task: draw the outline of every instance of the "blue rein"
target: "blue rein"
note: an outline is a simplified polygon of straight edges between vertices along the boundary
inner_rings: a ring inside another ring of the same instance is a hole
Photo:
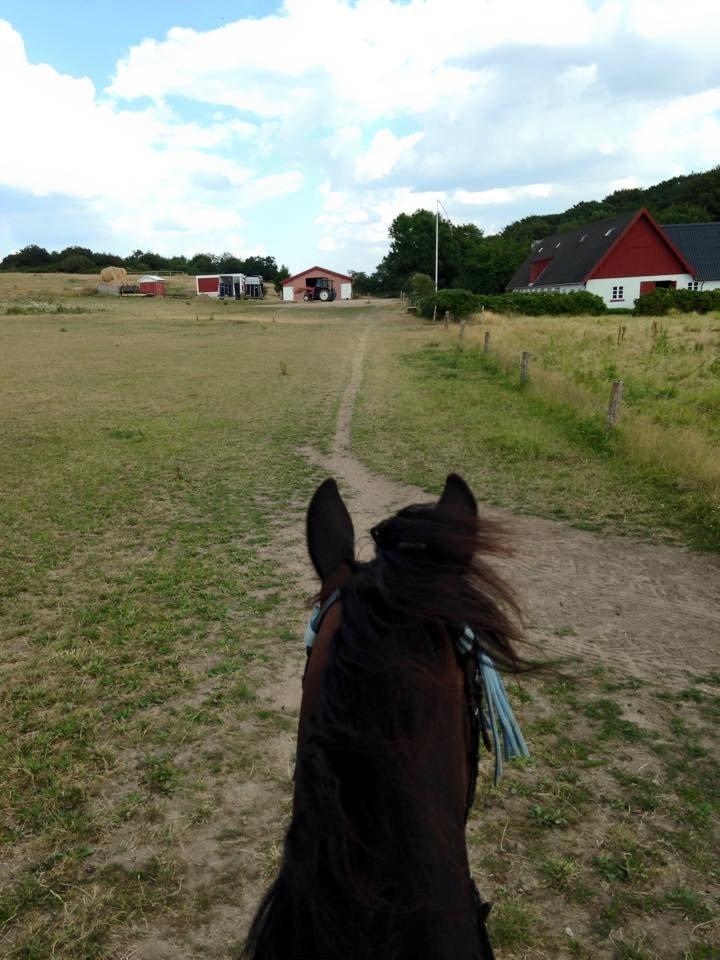
[[[530,753],[520,727],[515,718],[501,677],[489,655],[482,649],[474,632],[467,626],[455,642],[461,654],[473,656],[477,663],[477,670],[483,693],[483,700],[480,708],[483,712],[483,723],[491,733],[495,757],[494,784],[497,785],[503,773],[503,760],[508,761],[516,757],[529,757]]]

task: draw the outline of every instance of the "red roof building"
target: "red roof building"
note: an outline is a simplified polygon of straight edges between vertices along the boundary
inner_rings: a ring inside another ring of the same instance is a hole
[[[166,281],[161,277],[154,275],[144,275],[139,278],[138,283],[139,293],[150,296],[166,296]]]
[[[316,299],[315,290],[316,286],[325,286],[317,282],[327,279],[330,283],[335,292],[335,298],[345,300],[352,299],[352,277],[316,265],[306,270],[287,278],[282,284],[284,301],[299,301]]]
[[[568,292],[584,290],[601,296],[609,307],[632,307],[636,298],[657,288],[692,288],[696,280],[696,270],[663,229],[656,223],[646,209],[597,222],[535,242],[530,255],[517,271],[507,286],[507,290],[517,292]]]

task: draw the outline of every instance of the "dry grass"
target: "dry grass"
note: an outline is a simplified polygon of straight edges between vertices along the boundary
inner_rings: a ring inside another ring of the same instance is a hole
[[[466,344],[479,347],[487,330],[491,335],[491,352],[507,371],[517,371],[522,350],[531,351],[532,374],[529,391],[575,409],[584,416],[597,416],[606,406],[611,381],[622,378],[625,385],[623,436],[628,457],[669,472],[689,482],[697,481],[720,492],[720,319],[713,315],[696,316],[676,315],[657,321],[647,317],[522,318],[487,313],[468,329]]]
[[[329,450],[339,399],[348,382],[355,326],[372,322],[372,346],[356,435],[369,460],[421,482],[451,464],[462,469],[466,447],[479,445],[468,424],[501,414],[510,393],[489,380],[483,407],[456,426],[453,416],[469,381],[419,379],[406,356],[437,332],[399,322],[394,310],[299,307],[285,312],[266,304],[65,298],[84,278],[0,276],[2,302],[61,299],[89,311],[81,315],[0,315],[2,406],[0,521],[6,534],[0,559],[0,843],[0,955],[14,960],[232,957],[261,889],[277,865],[280,841],[289,811],[296,711],[276,698],[282,682],[299,683],[304,602],[287,527],[299,527],[308,494],[320,476],[294,450],[306,443]],[[500,791],[481,789],[470,834],[472,861],[486,893],[497,900],[493,921],[499,957],[711,960],[717,911],[712,838],[717,822],[717,675],[689,678],[687,690],[670,695],[658,684],[630,692],[614,674],[597,673],[576,686],[542,684],[519,692],[536,762],[513,770]],[[617,474],[607,473],[607,491],[587,487],[599,465],[590,456],[570,460],[562,479],[541,462],[535,490],[531,464],[544,442],[541,417],[514,448],[517,420],[496,421],[506,432],[496,444],[498,492],[515,472],[526,509],[542,509],[560,483],[573,484],[579,513],[593,497],[599,510],[618,494]],[[625,716],[633,705],[646,713],[642,728]]]
[[[96,286],[100,281],[100,272],[92,274],[32,273],[0,273],[0,302],[30,298],[45,300],[72,297],[86,297],[94,295]],[[168,295],[173,296],[186,296],[196,298],[195,276],[181,274],[168,276]],[[266,289],[266,302],[277,303],[280,299],[270,284]],[[136,282],[140,274],[128,274],[127,279],[128,284]],[[160,270],[159,275],[165,275]]]
[[[2,404],[0,463],[3,548],[0,557],[0,783],[0,956],[16,958],[157,956],[176,943],[178,956],[228,956],[229,944],[241,940],[250,910],[276,859],[290,796],[288,765],[294,749],[295,710],[276,704],[277,677],[288,676],[299,694],[305,600],[287,552],[286,527],[297,522],[318,475],[294,450],[306,442],[327,450],[339,401],[349,376],[351,325],[331,312],[308,311],[284,325],[259,305],[80,299],[85,314],[0,316]],[[327,358],[327,369],[318,377],[317,356]]]

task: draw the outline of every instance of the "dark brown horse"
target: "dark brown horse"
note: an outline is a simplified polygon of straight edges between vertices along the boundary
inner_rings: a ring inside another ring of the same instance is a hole
[[[474,792],[478,728],[471,664],[458,648],[457,640],[466,624],[499,666],[513,670],[522,666],[511,645],[518,633],[506,611],[516,611],[509,590],[485,558],[502,550],[496,526],[479,517],[474,496],[461,477],[449,475],[439,503],[407,507],[372,530],[377,556],[366,564],[356,561],[352,521],[333,480],[324,481],[311,500],[306,521],[309,554],[322,582],[314,641],[304,680],[299,729],[293,813],[279,874],[261,903],[249,933],[243,956],[256,960],[482,960],[493,957],[485,926],[486,910],[470,877],[464,827]]]

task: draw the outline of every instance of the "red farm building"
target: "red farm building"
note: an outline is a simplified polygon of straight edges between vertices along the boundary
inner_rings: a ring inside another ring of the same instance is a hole
[[[196,275],[196,295],[203,295],[214,298],[242,298],[245,294],[245,276],[239,272],[230,274]]]
[[[678,240],[686,239],[674,235],[671,228],[664,228],[657,224],[647,210],[643,210],[592,223],[579,228],[534,242],[529,256],[512,277],[506,289],[515,292],[568,292],[585,290],[601,296],[608,307],[632,307],[635,299],[658,288],[698,289],[698,273],[694,261],[689,258]]]
[[[352,277],[316,265],[284,280],[282,284],[284,301],[295,301],[330,300],[337,299],[348,300],[352,299]]]
[[[161,277],[154,275],[142,275],[137,282],[139,293],[150,296],[166,296],[166,281]]]

